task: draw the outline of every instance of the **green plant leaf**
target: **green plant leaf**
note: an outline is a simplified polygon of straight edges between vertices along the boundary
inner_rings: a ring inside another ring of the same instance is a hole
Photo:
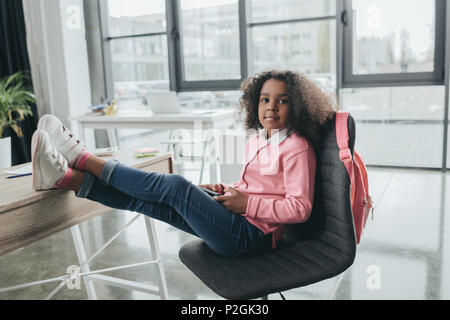
[[[23,135],[23,133],[20,127],[16,124],[13,124],[9,126],[14,130],[18,137],[22,137]]]
[[[18,136],[22,136],[22,131],[17,124],[17,121],[22,121],[25,117],[33,115],[30,105],[35,103],[36,101],[34,93],[28,89],[29,73],[22,71],[0,79],[0,137],[1,137],[6,127],[10,127],[15,131]]]

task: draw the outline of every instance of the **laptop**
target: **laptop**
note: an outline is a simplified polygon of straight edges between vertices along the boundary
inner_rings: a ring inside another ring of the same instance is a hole
[[[172,91],[168,92],[157,92],[149,93],[146,97],[150,108],[153,113],[158,114],[177,113],[181,112],[181,108],[178,100],[176,92]]]

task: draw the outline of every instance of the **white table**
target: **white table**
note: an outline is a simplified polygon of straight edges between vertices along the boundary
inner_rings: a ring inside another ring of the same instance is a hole
[[[150,111],[119,111],[118,115],[110,116],[103,116],[83,115],[70,117],[69,120],[77,122],[80,139],[86,141],[85,137],[86,129],[106,129],[108,133],[108,138],[111,146],[118,146],[118,140],[116,136],[115,129],[150,129],[170,130],[179,129],[185,129],[194,130],[194,138],[204,138],[203,134],[205,130],[222,130],[230,128],[235,124],[235,116],[237,108],[218,110],[214,109],[192,110],[168,114],[155,114]],[[214,163],[210,163],[210,182],[220,181],[220,172],[218,172],[218,166]],[[91,148],[96,146],[87,146]],[[201,128],[202,132],[198,132]]]

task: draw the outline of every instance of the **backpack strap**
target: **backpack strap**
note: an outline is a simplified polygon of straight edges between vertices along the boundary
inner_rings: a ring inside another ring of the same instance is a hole
[[[336,114],[336,136],[338,145],[340,150],[339,155],[342,162],[346,163],[352,161],[352,156],[351,152],[349,148],[349,144],[348,125],[347,126],[349,113],[348,112],[338,111]]]
[[[341,160],[345,166],[348,173],[350,179],[351,191],[351,204],[353,205],[356,190],[355,183],[355,177],[353,159],[351,151],[349,148],[349,144],[348,123],[349,112],[337,111],[336,114],[336,121],[335,126],[337,143],[339,147],[339,156]]]

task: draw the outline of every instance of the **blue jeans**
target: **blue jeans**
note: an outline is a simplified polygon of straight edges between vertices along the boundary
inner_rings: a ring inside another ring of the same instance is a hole
[[[222,255],[237,257],[259,253],[270,248],[272,243],[272,238],[271,234],[264,235],[262,231],[250,223],[242,216],[231,211],[203,191],[197,186],[178,174],[151,173],[129,167],[121,164],[116,160],[108,160],[99,179],[86,171],[80,190],[75,194],[81,198],[86,198],[100,203],[112,208],[139,212],[151,217],[165,222],[181,230],[201,238],[215,252]]]

